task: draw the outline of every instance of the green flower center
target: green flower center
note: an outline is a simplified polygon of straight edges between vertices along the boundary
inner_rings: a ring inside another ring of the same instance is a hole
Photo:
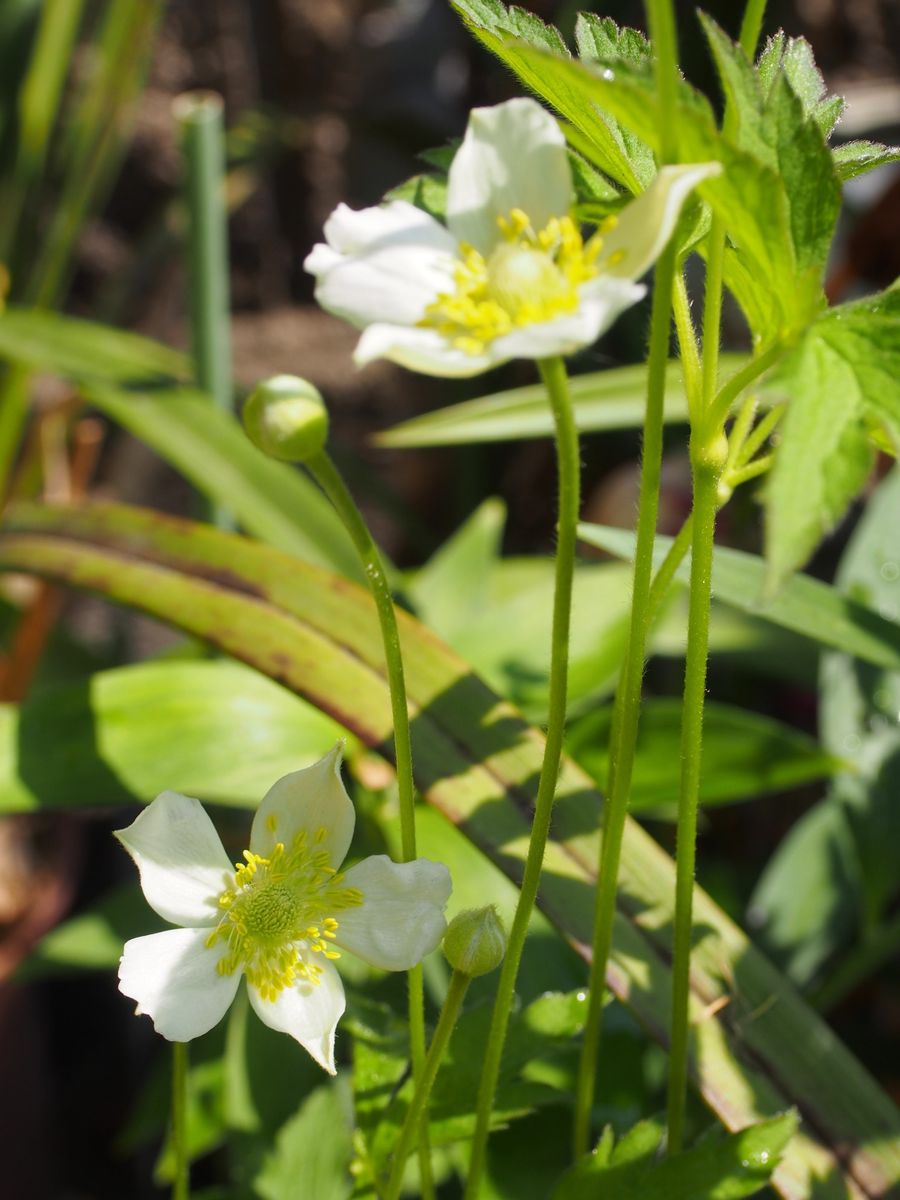
[[[343,877],[331,866],[327,850],[320,848],[328,830],[318,830],[311,846],[305,830],[296,835],[288,850],[282,842],[276,843],[268,858],[246,850],[243,863],[237,863],[234,878],[217,902],[224,915],[206,940],[208,948],[224,942],[225,952],[216,967],[221,976],[240,970],[265,999],[274,1000],[281,991],[299,981],[318,985],[323,967],[314,961],[316,955],[332,960],[341,956],[332,946],[340,924],[334,914],[364,902],[360,890],[343,886]],[[275,833],[275,819],[270,817],[269,830]]]
[[[609,218],[586,243],[572,218],[551,219],[545,228],[535,233],[525,212],[514,208],[508,216],[497,219],[502,238],[487,259],[471,246],[462,243],[454,274],[455,290],[439,295],[418,323],[420,327],[433,328],[449,340],[454,347],[472,355],[482,354],[490,341],[523,327],[577,311],[580,285],[600,274],[603,237],[615,224],[615,218]]]

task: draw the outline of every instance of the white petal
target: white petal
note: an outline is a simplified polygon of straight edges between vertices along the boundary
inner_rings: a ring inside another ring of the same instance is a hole
[[[210,930],[203,929],[175,929],[130,940],[125,945],[119,968],[119,987],[123,994],[137,1001],[136,1013],[150,1015],[157,1032],[170,1041],[189,1041],[209,1031],[221,1020],[235,996],[241,977],[240,971],[224,976],[217,974],[216,965],[222,954],[221,948],[210,949],[205,944]]]
[[[452,346],[448,339],[433,329],[410,327],[377,322],[369,326],[362,334],[354,352],[354,361],[359,367],[377,358],[386,358],[416,372],[442,377],[469,377],[480,373],[495,365],[495,358],[488,352],[476,355],[469,354]]]
[[[568,216],[574,196],[564,136],[556,120],[535,101],[528,98],[517,98],[493,107],[474,109],[470,115],[464,139],[451,164],[448,184],[447,225],[457,240],[470,243],[487,256],[500,237],[498,218],[519,207],[527,214],[535,231],[542,229],[552,217]]]
[[[452,253],[456,243],[446,229],[429,214],[407,201],[395,200],[378,206],[356,211],[340,203],[324,224],[324,234],[329,247],[345,256],[371,252],[385,244],[423,244],[445,249]]]
[[[361,906],[340,911],[336,944],[374,966],[387,970],[408,970],[438,946],[446,927],[443,913],[452,888],[449,872],[444,865],[421,859],[406,863],[396,863],[384,855],[368,857],[345,873],[346,885],[360,889],[365,897]]]
[[[578,310],[549,321],[527,326],[495,340],[488,348],[500,362],[515,358],[539,359],[557,355],[570,355],[591,344],[607,329],[623,311],[643,298],[647,289],[629,280],[600,276],[580,288]]]
[[[440,294],[454,291],[454,257],[445,250],[422,246],[390,246],[361,255],[344,258],[318,276],[315,292],[316,301],[328,311],[360,328],[377,321],[388,321],[403,325],[415,325]]]
[[[697,184],[721,171],[721,166],[716,163],[662,167],[650,187],[626,206],[621,212],[616,226],[604,239],[603,253],[599,265],[604,272],[623,278],[638,279],[648,270],[668,243],[687,197]],[[620,256],[617,261],[609,262],[610,256]]]
[[[395,201],[383,206],[356,211],[340,205],[325,224],[326,244],[317,245],[304,262],[305,269],[317,277],[316,298],[321,306],[360,327],[375,321],[385,320],[412,325],[422,317],[427,306],[443,291],[452,290],[457,244],[444,227],[427,213],[404,201]]]
[[[311,766],[284,776],[271,787],[262,801],[253,820],[250,839],[250,851],[267,857],[278,841],[289,847],[299,833],[306,832],[309,844],[328,851],[332,866],[338,867],[345,857],[353,835],[355,815],[352,803],[344,787],[340,773],[343,744],[340,740],[331,751]]]
[[[331,1074],[335,1074],[334,1045],[336,1026],[345,1009],[344,991],[339,975],[330,962],[318,953],[311,956],[322,970],[316,985],[304,982],[282,990],[274,1001],[264,999],[254,987],[248,986],[251,1003],[261,1020],[275,1030],[289,1034],[305,1048],[315,1061]]]
[[[215,925],[221,914],[216,902],[233,876],[233,869],[211,820],[198,800],[168,791],[153,800],[127,829],[116,831],[115,835],[132,856],[139,870],[141,886],[148,903],[163,919],[177,925],[196,927]]]

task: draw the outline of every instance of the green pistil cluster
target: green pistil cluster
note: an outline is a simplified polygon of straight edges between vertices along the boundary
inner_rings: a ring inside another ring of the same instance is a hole
[[[276,843],[268,858],[245,849],[243,863],[237,863],[233,881],[217,900],[224,916],[206,940],[209,948],[224,940],[228,951],[216,964],[219,975],[228,975],[239,969],[266,1000],[275,1000],[281,991],[299,981],[318,985],[323,967],[311,958],[320,953],[326,960],[341,957],[333,947],[339,925],[334,913],[362,904],[364,895],[357,889],[342,886],[343,876],[331,866],[328,851],[320,847],[328,832],[319,828],[311,846],[304,830],[296,835],[288,850],[282,842]],[[275,818],[270,818],[270,832],[274,832]]]

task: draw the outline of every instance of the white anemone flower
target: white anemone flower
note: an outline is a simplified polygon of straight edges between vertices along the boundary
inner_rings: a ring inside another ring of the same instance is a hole
[[[637,282],[665,248],[691,189],[721,168],[714,163],[662,167],[650,187],[584,240],[572,214],[575,197],[564,136],[556,120],[533,99],[517,98],[493,107],[472,110],[463,141],[449,168],[446,225],[402,199],[357,212],[340,204],[325,224],[325,242],[316,245],[304,265],[316,278],[316,298],[323,307],[364,330],[353,355],[358,366],[383,357],[417,371],[438,376],[471,376],[511,359],[568,355],[594,342],[624,309],[641,299],[647,289]]]
[[[335,1029],[345,1007],[344,989],[333,963],[344,949],[378,968],[394,971],[410,969],[439,944],[445,930],[444,909],[452,888],[446,866],[422,859],[396,864],[383,854],[367,858],[341,874],[337,869],[349,849],[355,822],[354,808],[340,778],[341,742],[330,753],[308,768],[286,775],[271,787],[256,812],[243,862],[231,864],[211,821],[198,800],[164,791],[125,829],[116,834],[137,865],[145,898],[158,915],[178,928],[130,940],[125,945],[119,972],[120,991],[137,1002],[136,1013],[150,1015],[157,1031],[170,1041],[190,1041],[220,1022],[245,977],[252,1006],[266,1024],[295,1038],[324,1069],[333,1074]]]

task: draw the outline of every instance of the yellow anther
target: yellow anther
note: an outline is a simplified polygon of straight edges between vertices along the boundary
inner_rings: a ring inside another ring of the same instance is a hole
[[[610,254],[605,261],[605,265],[609,267],[614,267],[620,264],[625,259],[626,255],[624,250],[620,249]]]
[[[496,220],[503,237],[487,259],[467,243],[461,243],[453,277],[456,290],[439,295],[429,307],[418,325],[436,330],[457,349],[472,356],[483,354],[491,342],[520,328],[544,322],[576,311],[580,302],[579,287],[599,273],[602,238],[596,233],[585,245],[579,229],[570,216],[551,218],[543,229],[535,232],[526,213],[517,207]],[[601,231],[612,228],[616,220],[602,222]]]
[[[618,218],[614,213],[604,217],[597,227],[600,234],[604,235],[614,230],[618,224]]]
[[[266,827],[270,833],[274,833],[277,827],[277,817],[275,813],[270,813],[266,819]]]

